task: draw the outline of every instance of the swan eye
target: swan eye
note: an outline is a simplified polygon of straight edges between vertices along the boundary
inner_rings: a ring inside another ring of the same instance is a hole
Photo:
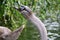
[[[7,37],[8,37],[8,35],[4,36]]]

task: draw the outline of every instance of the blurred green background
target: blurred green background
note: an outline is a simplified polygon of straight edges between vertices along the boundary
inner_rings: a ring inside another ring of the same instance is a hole
[[[4,26],[10,28],[12,31],[18,28],[23,24],[26,26],[25,28],[18,39],[19,40],[40,40],[39,36],[40,36],[38,31],[36,27],[34,26],[36,25],[34,25],[29,21],[26,20],[23,15],[13,8],[12,6],[25,5],[31,8],[32,10],[39,19],[40,17],[40,21],[41,19],[42,21],[45,25],[48,32],[48,39],[51,40],[60,40],[60,0],[0,0],[0,26]]]

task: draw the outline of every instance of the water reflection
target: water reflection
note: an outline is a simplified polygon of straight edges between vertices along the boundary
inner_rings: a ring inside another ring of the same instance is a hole
[[[51,21],[50,17],[47,21],[46,19],[45,22],[44,21],[46,28],[47,26],[48,34],[48,39],[51,40],[60,40],[60,34],[59,36],[60,31],[58,31],[60,28],[59,27],[59,23],[55,21],[56,22],[51,22]]]

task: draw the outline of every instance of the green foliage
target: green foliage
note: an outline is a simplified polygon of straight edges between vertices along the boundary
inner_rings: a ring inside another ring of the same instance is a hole
[[[36,16],[38,16],[42,20],[42,22],[44,22],[46,25],[47,28],[49,28],[49,25],[52,28],[51,25],[53,22],[57,22],[58,24],[60,24],[60,0],[0,0],[0,26],[5,26],[11,29],[11,30],[15,30],[17,28],[20,27],[22,24],[25,24],[26,26],[18,40],[39,40],[39,34],[37,28],[31,23],[24,18],[22,14],[19,13],[18,11],[14,9],[13,6],[26,5],[27,6],[29,6],[32,9],[32,11],[34,11],[34,13],[36,13]],[[55,30],[49,30],[49,29],[47,29],[48,30],[48,32],[51,32],[51,33],[57,33],[58,35],[60,35],[60,25],[57,26],[57,27],[55,27],[53,26],[53,28],[59,28]],[[60,40],[59,36],[56,37],[55,39],[52,40],[56,40],[56,39]],[[55,36],[52,35],[50,36],[50,34],[47,35],[51,38],[51,36],[53,36],[53,38],[55,37]],[[58,32],[58,33],[57,32]]]

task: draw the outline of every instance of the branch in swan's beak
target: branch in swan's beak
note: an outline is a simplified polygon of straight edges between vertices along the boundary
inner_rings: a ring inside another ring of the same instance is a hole
[[[32,14],[32,10],[28,7],[26,6],[22,6],[19,8],[13,7],[20,12],[27,18]]]

